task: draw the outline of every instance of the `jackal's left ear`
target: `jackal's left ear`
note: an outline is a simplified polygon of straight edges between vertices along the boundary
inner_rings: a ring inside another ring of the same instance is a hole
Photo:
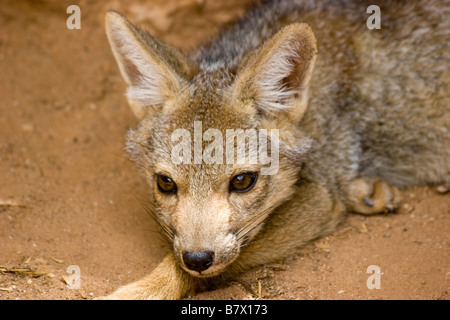
[[[134,26],[130,22],[117,12],[111,11],[107,13],[105,22],[107,35],[114,55],[116,59],[123,77],[128,85],[127,96],[129,104],[137,117],[141,118],[150,112],[159,110],[167,100],[178,95],[183,82],[192,77],[193,69],[193,63],[179,51],[159,41],[146,32]]]
[[[244,65],[239,69],[235,84],[233,96],[241,101],[251,99],[255,102],[257,108],[264,113],[277,115],[281,111],[285,113],[291,121],[298,122],[302,118],[307,106],[309,81],[312,75],[317,52],[316,39],[310,27],[303,23],[294,23],[283,28],[271,38],[260,48],[255,51],[244,61]]]

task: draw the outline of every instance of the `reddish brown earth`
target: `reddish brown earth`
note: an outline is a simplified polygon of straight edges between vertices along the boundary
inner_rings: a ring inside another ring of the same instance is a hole
[[[169,250],[157,234],[154,222],[136,201],[136,195],[145,195],[147,187],[134,165],[127,160],[123,149],[124,133],[137,122],[124,100],[125,87],[109,48],[103,26],[105,12],[110,9],[118,10],[166,41],[185,50],[190,50],[216,32],[220,26],[242,12],[243,7],[252,1],[168,0],[133,1],[77,1],[3,0],[0,5],[0,195],[0,299],[91,299],[110,293],[119,286],[138,279],[150,272]],[[404,202],[398,213],[371,217],[351,215],[335,234],[311,244],[284,262],[250,271],[228,286],[191,297],[200,299],[449,299],[450,271],[449,229],[450,196],[438,194],[431,188],[423,187],[403,191]],[[81,30],[68,30],[66,26],[66,7],[75,3],[81,7]],[[81,289],[69,289],[65,282],[69,265],[78,265],[81,272]],[[370,275],[366,271],[371,264],[381,268],[380,289],[368,289],[366,282]]]

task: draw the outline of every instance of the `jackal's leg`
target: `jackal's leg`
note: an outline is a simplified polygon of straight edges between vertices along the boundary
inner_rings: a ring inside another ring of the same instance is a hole
[[[170,300],[181,299],[193,290],[195,280],[178,266],[172,254],[168,254],[152,273],[142,279],[128,285],[123,286],[110,295],[102,298],[104,300]]]
[[[401,199],[398,189],[379,178],[375,177],[363,177],[354,180],[350,185],[347,197],[347,201],[348,209],[355,212],[368,215],[372,214],[395,211]]]

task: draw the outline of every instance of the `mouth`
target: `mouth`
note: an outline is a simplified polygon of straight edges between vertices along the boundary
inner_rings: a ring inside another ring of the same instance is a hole
[[[194,277],[203,278],[218,276],[225,271],[227,267],[237,259],[240,253],[240,247],[235,244],[225,249],[214,251],[207,250],[193,251],[185,251],[178,254],[180,265],[184,270]]]
[[[197,271],[191,270],[183,266],[183,269],[191,275],[198,278],[209,278],[217,276],[221,274],[225,269],[225,267],[219,268],[212,268],[208,270],[202,271]]]
[[[186,261],[186,254],[183,254],[181,261],[181,267],[192,276],[200,278],[205,278],[214,277],[219,275],[224,272],[229,265],[237,259],[239,252],[230,257],[228,256],[226,260],[222,259],[219,261],[203,262],[204,266],[200,266],[202,262],[197,263],[197,265],[193,265],[191,261]]]
[[[183,248],[193,248],[186,240],[180,237],[176,237],[174,244],[174,252],[177,257],[181,268],[191,275],[198,278],[205,278],[218,276],[222,273],[237,259],[241,252],[241,248],[247,245],[258,231],[258,227],[262,226],[259,222],[255,225],[247,225],[236,232],[231,232],[224,236],[216,235],[213,240],[204,241],[210,245],[202,246],[204,248],[209,247],[208,249],[194,250],[183,250]]]

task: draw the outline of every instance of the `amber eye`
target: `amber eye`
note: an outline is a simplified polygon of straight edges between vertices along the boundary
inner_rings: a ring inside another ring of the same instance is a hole
[[[257,173],[253,172],[245,172],[247,173],[242,173],[235,176],[231,179],[230,186],[230,192],[240,192],[240,193],[249,191],[255,184],[258,176]]]
[[[176,183],[170,178],[166,176],[162,175],[157,175],[156,178],[157,185],[159,190],[163,193],[176,193],[177,189]]]

